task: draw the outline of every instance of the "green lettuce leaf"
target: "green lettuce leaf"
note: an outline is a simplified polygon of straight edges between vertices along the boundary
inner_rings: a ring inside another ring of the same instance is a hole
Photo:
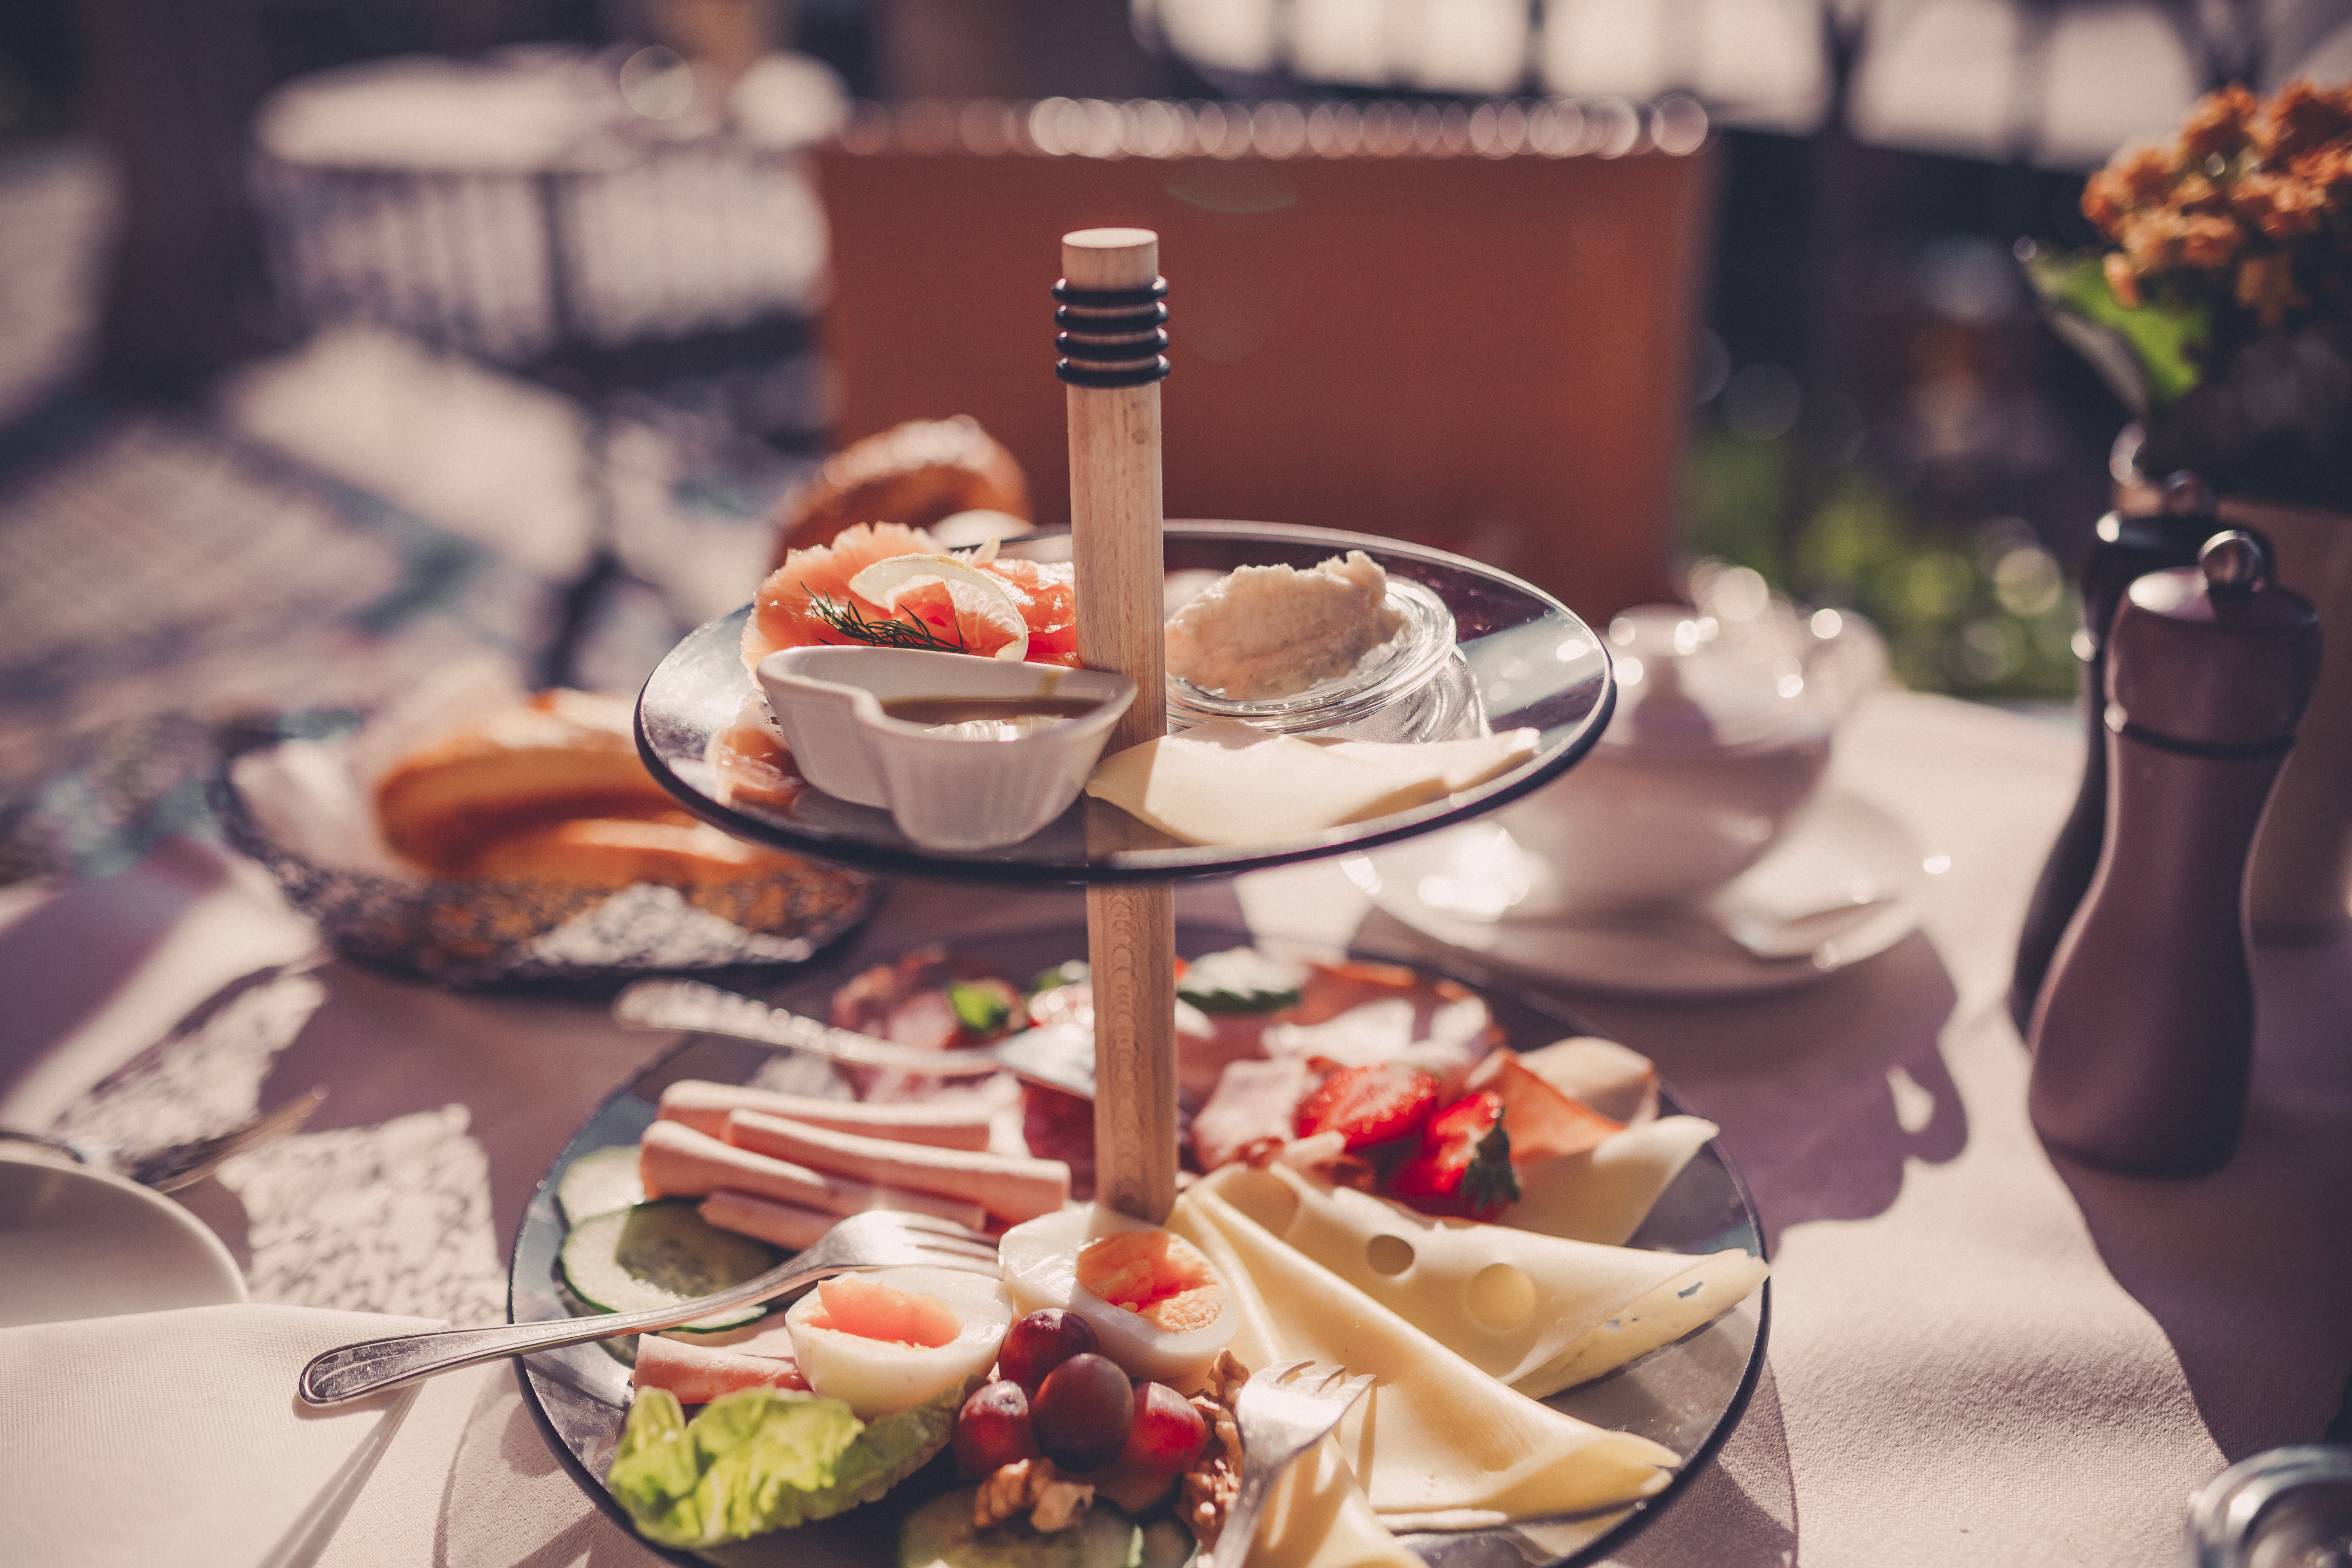
[[[605,1482],[647,1539],[670,1547],[710,1547],[829,1517],[880,1496],[944,1447],[967,1388],[959,1384],[922,1405],[861,1424],[842,1402],[795,1391],[757,1387],[720,1396],[688,1422],[674,1395],[662,1389],[643,1390],[635,1400]]]

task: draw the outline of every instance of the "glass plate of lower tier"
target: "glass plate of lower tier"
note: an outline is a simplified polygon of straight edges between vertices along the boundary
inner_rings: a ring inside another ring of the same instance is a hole
[[[1580,618],[1537,588],[1471,560],[1402,542],[1328,530],[1244,522],[1169,522],[1163,564],[1171,582],[1249,564],[1307,566],[1353,549],[1369,553],[1417,607],[1408,625],[1423,633],[1450,622],[1453,647],[1437,658],[1402,649],[1395,663],[1414,672],[1410,691],[1380,687],[1380,700],[1349,719],[1318,732],[1374,740],[1449,740],[1529,727],[1540,736],[1534,754],[1501,775],[1426,805],[1300,838],[1244,847],[1194,847],[1163,837],[1115,807],[1084,796],[1033,837],[1003,848],[961,853],[921,849],[906,839],[887,812],[805,790],[786,804],[766,805],[727,788],[717,766],[722,737],[761,711],[760,695],[739,653],[748,606],[694,631],[659,664],[639,698],[638,740],[648,767],[688,809],[737,837],[855,866],[1003,882],[1052,883],[1135,880],[1233,872],[1370,847],[1472,818],[1556,778],[1588,751],[1607,724],[1615,693],[1602,641]],[[1008,542],[1004,554],[1066,560],[1069,536],[1054,532]],[[1391,679],[1385,664],[1366,673],[1368,687]],[[1298,732],[1295,714],[1269,726]]]
[[[1434,1568],[1527,1568],[1597,1563],[1679,1500],[1741,1418],[1764,1362],[1769,1311],[1769,1280],[1752,1297],[1696,1332],[1544,1403],[1592,1425],[1633,1432],[1668,1447],[1683,1460],[1666,1489],[1633,1506],[1486,1530],[1407,1534],[1402,1542]],[[654,1119],[662,1089],[682,1079],[748,1081],[824,1093],[832,1069],[815,1058],[709,1036],[690,1036],[615,1094],[577,1132],[541,1181],[517,1235],[509,1283],[509,1318],[520,1322],[567,1317],[555,1265],[565,1227],[554,1194],[572,1163],[601,1148],[633,1145]],[[628,1370],[594,1342],[520,1358],[525,1403],[559,1462],[593,1500],[625,1529],[628,1517],[601,1484],[622,1430],[629,1394]],[[957,1481],[944,1457],[876,1501],[826,1521],[706,1553],[655,1552],[669,1563],[785,1563],[800,1568],[895,1568],[898,1526],[909,1511]],[[1696,1256],[1737,1247],[1761,1257],[1765,1236],[1746,1188],[1716,1142],[1706,1143],[1662,1195],[1629,1245]],[[1508,1045],[1525,1051],[1590,1029],[1557,1005],[1474,969],[1351,952],[1469,984],[1485,998]],[[953,956],[1008,975],[1026,975],[1087,953],[1087,930],[1077,925],[978,939],[956,947]],[[800,1013],[824,1016],[834,990],[857,969],[830,965],[824,973],[802,975],[770,998]],[[1178,952],[1188,958],[1251,942],[1231,928],[1187,924],[1178,927]],[[807,1083],[777,1083],[780,1068],[808,1072]],[[1284,943],[1256,939],[1267,951],[1288,952]],[[879,952],[859,961],[858,968],[891,956]],[[1681,1110],[1667,1092],[1661,1113]]]

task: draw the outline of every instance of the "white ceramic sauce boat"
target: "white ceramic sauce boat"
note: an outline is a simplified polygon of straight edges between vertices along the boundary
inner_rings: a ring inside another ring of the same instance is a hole
[[[906,837],[925,848],[964,851],[999,847],[1024,840],[1059,816],[1084,786],[1115,725],[1135,699],[1136,684],[1126,676],[951,653],[862,647],[825,646],[788,648],[764,658],[756,673],[797,767],[814,787],[844,801],[887,810]],[[1007,739],[968,739],[887,715],[881,705],[904,699],[1087,699],[1097,704],[1086,711]]]
[[[1612,620],[1607,635],[1620,685],[1619,707],[1601,740],[1570,774],[1497,815],[1531,861],[1527,890],[1500,919],[1586,919],[1696,903],[1758,862],[1818,794],[1829,761],[1832,728],[1859,684],[1848,671],[1819,667],[1790,643],[1761,648],[1719,637],[1716,618],[1685,606],[1656,605],[1631,609]]]

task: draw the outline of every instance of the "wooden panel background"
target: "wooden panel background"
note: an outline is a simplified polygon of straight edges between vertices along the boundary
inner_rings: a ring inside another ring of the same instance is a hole
[[[1714,166],[1711,151],[1690,155],[1118,158],[829,149],[819,159],[835,270],[825,330],[838,380],[835,437],[844,442],[910,418],[973,414],[1026,468],[1044,524],[1067,521],[1064,397],[1052,374],[1052,300],[1061,234],[1081,226],[1130,225],[1157,230],[1171,296],[1173,374],[1164,385],[1166,514],[1317,523],[1431,542],[1526,575],[1591,617],[1671,593],[1688,361]]]

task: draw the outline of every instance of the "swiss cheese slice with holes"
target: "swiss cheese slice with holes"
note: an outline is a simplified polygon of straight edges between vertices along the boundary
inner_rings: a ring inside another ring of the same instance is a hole
[[[1494,1377],[1537,1399],[1609,1371],[1704,1325],[1753,1291],[1767,1272],[1761,1260],[1736,1248],[1703,1258],[1577,1242],[1494,1225],[1433,1219],[1360,1190],[1331,1184],[1281,1163],[1263,1169],[1228,1165],[1203,1184],[1250,1218]]]
[[[1275,843],[1409,809],[1478,784],[1534,754],[1541,736],[1532,728],[1452,742],[1398,743],[1352,742],[1327,744],[1265,731],[1237,720],[1216,720],[1175,735],[1148,741],[1102,760],[1085,786],[1087,793],[1178,838],[1202,845]]]
[[[1587,1152],[1514,1165],[1521,1196],[1497,1216],[1507,1226],[1549,1236],[1620,1247],[1633,1236],[1659,1197],[1699,1149],[1720,1131],[1715,1123],[1694,1116],[1673,1116],[1630,1126]]]
[[[1678,1456],[1647,1438],[1590,1426],[1514,1392],[1367,1295],[1278,1239],[1216,1194],[1198,1184],[1181,1196],[1168,1226],[1203,1250],[1234,1292],[1252,1296],[1273,1360],[1309,1359],[1374,1375],[1377,1383],[1347,1414],[1335,1434],[1341,1458],[1362,1485],[1372,1509],[1391,1530],[1460,1530],[1615,1507],[1653,1494],[1666,1486]],[[1237,1334],[1234,1352],[1250,1363]]]

